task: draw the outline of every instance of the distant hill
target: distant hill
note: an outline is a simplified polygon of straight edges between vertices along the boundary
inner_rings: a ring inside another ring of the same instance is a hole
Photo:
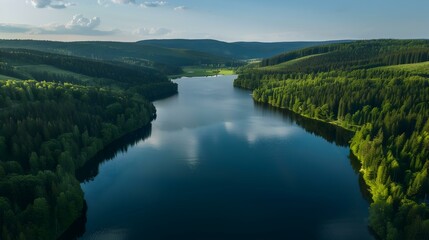
[[[335,70],[345,70],[366,69],[385,66],[424,62],[429,60],[429,40],[364,40],[350,43],[332,44],[307,48],[291,52],[283,53],[267,59],[263,59],[259,65],[260,70],[276,72],[315,72]]]
[[[130,92],[135,92],[146,97],[147,99],[152,100],[172,95],[177,92],[177,86],[173,83],[162,73],[154,69],[117,62],[108,62],[79,57],[50,53],[26,49],[0,49],[0,79],[21,79],[19,80],[33,79],[39,81],[69,83],[86,86],[91,86],[120,89]]]
[[[167,48],[192,50],[229,58],[244,60],[245,59],[266,58],[285,52],[287,52],[309,47],[332,43],[347,42],[346,40],[342,41],[324,41],[306,42],[274,42],[270,43],[258,42],[233,42],[231,43],[208,39],[197,39],[193,40],[183,39],[166,39],[162,40],[148,40],[138,41],[139,44],[147,46],[155,46]]]
[[[0,48],[21,48],[48,52],[82,57],[99,60],[119,61],[142,66],[152,67],[164,70],[165,73],[170,74],[179,69],[173,67],[207,64],[224,64],[230,62],[230,58],[216,56],[208,53],[200,52],[184,49],[175,49],[158,46],[153,46],[130,42],[65,42],[47,41],[25,40],[0,40]]]
[[[340,42],[345,41],[314,42],[284,42],[272,43],[250,42],[240,42],[230,43],[214,40],[193,40],[174,39],[170,40],[147,40],[136,42],[112,42],[92,41],[70,42],[45,41],[33,40],[0,40],[0,48],[28,49],[65,55],[83,57],[95,60],[116,61],[141,66],[155,68],[166,74],[171,75],[179,74],[182,72],[181,67],[186,66],[199,66],[203,65],[220,66],[236,66],[241,64],[237,61],[250,59],[270,57],[284,52],[288,52],[308,47],[317,46],[324,44]]]

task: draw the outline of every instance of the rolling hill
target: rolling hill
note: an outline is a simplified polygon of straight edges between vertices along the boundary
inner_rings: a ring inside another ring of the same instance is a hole
[[[226,42],[208,39],[197,39],[193,40],[183,39],[165,39],[161,40],[144,40],[137,43],[147,46],[155,46],[176,49],[184,49],[197,51],[228,58],[243,60],[259,58],[265,58],[282,53],[313,46],[324,45],[324,44],[340,42],[346,42],[348,41],[304,42],[274,42],[270,43],[260,42],[234,42],[230,43]]]
[[[163,70],[167,74],[174,74],[180,72],[180,67],[185,66],[207,64],[205,65],[215,64],[227,64],[231,62],[230,58],[221,57],[206,53],[185,49],[174,49],[162,47],[145,45],[131,42],[64,42],[48,41],[26,40],[0,40],[0,48],[18,48],[35,50],[66,55],[83,57],[98,60],[117,61],[142,66],[151,67]]]
[[[367,41],[357,41],[350,43],[332,44],[308,48],[300,50],[285,53],[269,58],[262,60],[258,67],[265,67],[265,71],[275,68],[275,71],[287,72],[318,71],[327,71],[331,69],[353,70],[356,69],[366,69],[383,66],[422,62],[429,61],[429,40],[369,40]],[[278,65],[283,63],[283,67]]]
[[[165,75],[155,69],[116,62],[107,62],[79,57],[70,56],[25,49],[0,49],[0,73],[3,79],[19,79],[23,80],[32,79],[39,81],[70,83],[88,86],[92,86],[108,88],[113,88],[130,91],[134,91],[142,95],[151,100],[171,95],[177,92],[177,86],[170,81]]]
[[[235,67],[243,65],[243,60],[268,57],[283,52],[287,52],[311,46],[315,46],[333,42],[285,42],[271,43],[249,42],[240,42],[230,43],[214,40],[189,40],[174,39],[170,40],[147,40],[136,42],[107,42],[93,41],[71,42],[44,41],[32,40],[0,40],[0,48],[17,49],[26,49],[65,55],[72,56],[82,57],[95,60],[111,61],[157,69],[167,75],[181,75],[183,66],[220,67]]]

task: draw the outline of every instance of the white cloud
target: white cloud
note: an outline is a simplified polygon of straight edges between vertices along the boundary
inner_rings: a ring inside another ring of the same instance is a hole
[[[189,9],[185,6],[177,6],[179,7],[175,7],[174,10],[177,11],[183,11]]]
[[[0,24],[0,33],[25,33],[30,31],[29,27],[27,25],[9,24]]]
[[[66,8],[70,6],[74,6],[76,4],[68,2],[67,2],[60,0],[30,0],[31,5],[36,8],[44,8],[48,7],[56,9],[62,9]]]
[[[101,22],[99,17],[94,17],[90,19],[83,16],[84,15],[78,14],[80,15],[75,15],[71,21],[65,25],[66,30],[67,29],[78,30],[83,30],[87,29],[92,30],[100,25]]]
[[[166,5],[168,3],[165,1],[154,1],[150,2],[145,2],[141,4],[140,5],[140,6],[145,7],[158,7]]]
[[[113,3],[118,4],[134,4],[136,3],[135,0],[111,0]]]
[[[162,36],[170,34],[172,31],[168,29],[164,28],[155,28],[151,27],[153,28],[140,28],[136,30],[133,32],[135,35],[146,36]]]
[[[165,1],[146,1],[139,4],[137,0],[97,0],[98,4],[103,6],[108,7],[109,5],[109,3],[118,4],[130,4],[137,5],[144,8],[151,8],[160,7],[165,5],[168,3]],[[39,0],[42,1],[48,1],[46,0]]]
[[[49,6],[51,2],[51,0],[31,0],[31,4],[36,8],[43,8]]]
[[[105,31],[95,29],[102,23],[99,17],[86,18],[81,14],[77,15],[73,16],[73,19],[67,23],[63,25],[57,25],[50,28],[44,28],[42,33],[47,34],[63,34],[86,35],[95,36],[108,35],[113,35],[118,32],[117,30]]]
[[[113,35],[119,32],[118,30],[113,30],[107,31],[101,30],[97,30],[97,27],[100,25],[101,21],[99,17],[87,18],[80,14],[74,16],[72,20],[65,24],[54,24],[43,26],[20,25],[12,24],[0,24],[0,32],[7,33],[18,33],[38,35],[79,35],[94,36]]]
[[[103,0],[97,0],[97,3],[100,5],[104,6],[108,6],[108,2],[109,2],[111,1]]]
[[[137,4],[136,0],[97,0],[97,3],[102,6],[107,7],[111,6],[110,5],[110,3],[117,4]]]

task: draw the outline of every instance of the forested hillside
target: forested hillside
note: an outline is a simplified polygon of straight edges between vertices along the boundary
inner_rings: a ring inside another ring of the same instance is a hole
[[[253,97],[256,101],[287,109],[308,117],[332,123],[356,131],[350,144],[351,150],[361,162],[361,173],[372,195],[372,201],[369,211],[369,225],[380,239],[429,239],[429,210],[428,206],[429,180],[428,176],[429,160],[429,71],[427,67],[429,59],[429,40],[375,40],[315,47],[280,55],[273,58],[263,60],[259,65],[245,69],[233,85],[253,90]]]
[[[65,55],[83,57],[95,60],[103,60],[120,62],[134,65],[154,68],[161,71],[166,74],[180,74],[182,66],[201,65],[226,65],[235,63],[230,58],[222,57],[207,53],[185,49],[181,49],[167,48],[159,46],[146,45],[130,42],[62,42],[48,41],[26,40],[0,40],[0,48],[14,48],[29,49]]]
[[[111,142],[126,134],[149,124],[156,116],[155,108],[149,101],[177,93],[177,85],[156,70],[124,64],[108,63],[81,58],[22,49],[1,49],[0,54],[0,238],[5,240],[12,239],[55,239],[81,214],[83,203],[83,193],[75,176],[75,171]]]
[[[147,40],[136,42],[64,42],[48,41],[26,40],[0,40],[0,48],[19,49],[30,49],[40,51],[99,60],[115,61],[133,65],[154,68],[168,75],[177,75],[182,73],[182,67],[188,66],[234,67],[243,65],[242,60],[267,57],[287,51],[291,51],[307,47],[330,43],[328,42],[280,42],[276,43],[244,42],[229,43],[220,41],[203,39],[199,40],[170,39],[172,40]]]
[[[77,57],[62,55],[24,49],[0,49],[0,74],[5,76],[4,80],[11,77],[21,79],[34,79],[40,81],[66,82],[75,84],[96,86],[100,87],[121,89],[134,92],[142,95],[150,100],[171,95],[177,92],[177,86],[170,81],[167,77],[158,71],[150,68],[112,62],[105,62]]]
[[[321,71],[329,69],[351,69],[368,68],[378,66],[403,64],[420,62],[424,61],[428,61],[429,57],[428,52],[429,42],[426,40],[405,40],[401,41],[395,40],[374,40],[370,41],[358,41],[351,43],[334,44],[316,47],[308,48],[292,52],[279,55],[271,58],[265,59],[261,62],[260,66],[271,66],[307,56],[306,60],[295,62],[297,66],[310,65],[308,69],[283,69],[289,71],[297,70],[302,71]],[[311,58],[312,55],[320,55],[316,58]]]
[[[196,39],[192,40],[188,39],[160,39],[158,40],[144,40],[137,43],[145,45],[179,49],[186,49],[200,52],[204,52],[215,55],[233,59],[239,59],[243,60],[268,57],[282,53],[300,49],[308,47],[321,45],[340,41],[318,42],[274,42],[270,43],[258,42],[233,42],[231,43],[208,39]]]

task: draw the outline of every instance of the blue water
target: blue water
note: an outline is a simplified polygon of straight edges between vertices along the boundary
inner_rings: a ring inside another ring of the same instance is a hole
[[[232,88],[233,75],[203,78],[183,78],[178,80],[179,95],[155,102],[158,117],[153,123],[148,137],[117,153],[112,159],[100,163],[98,173],[82,183],[88,208],[86,215],[85,233],[81,239],[372,239],[367,228],[368,204],[361,193],[357,173],[352,167],[346,134],[334,127],[254,104],[249,91]]]

